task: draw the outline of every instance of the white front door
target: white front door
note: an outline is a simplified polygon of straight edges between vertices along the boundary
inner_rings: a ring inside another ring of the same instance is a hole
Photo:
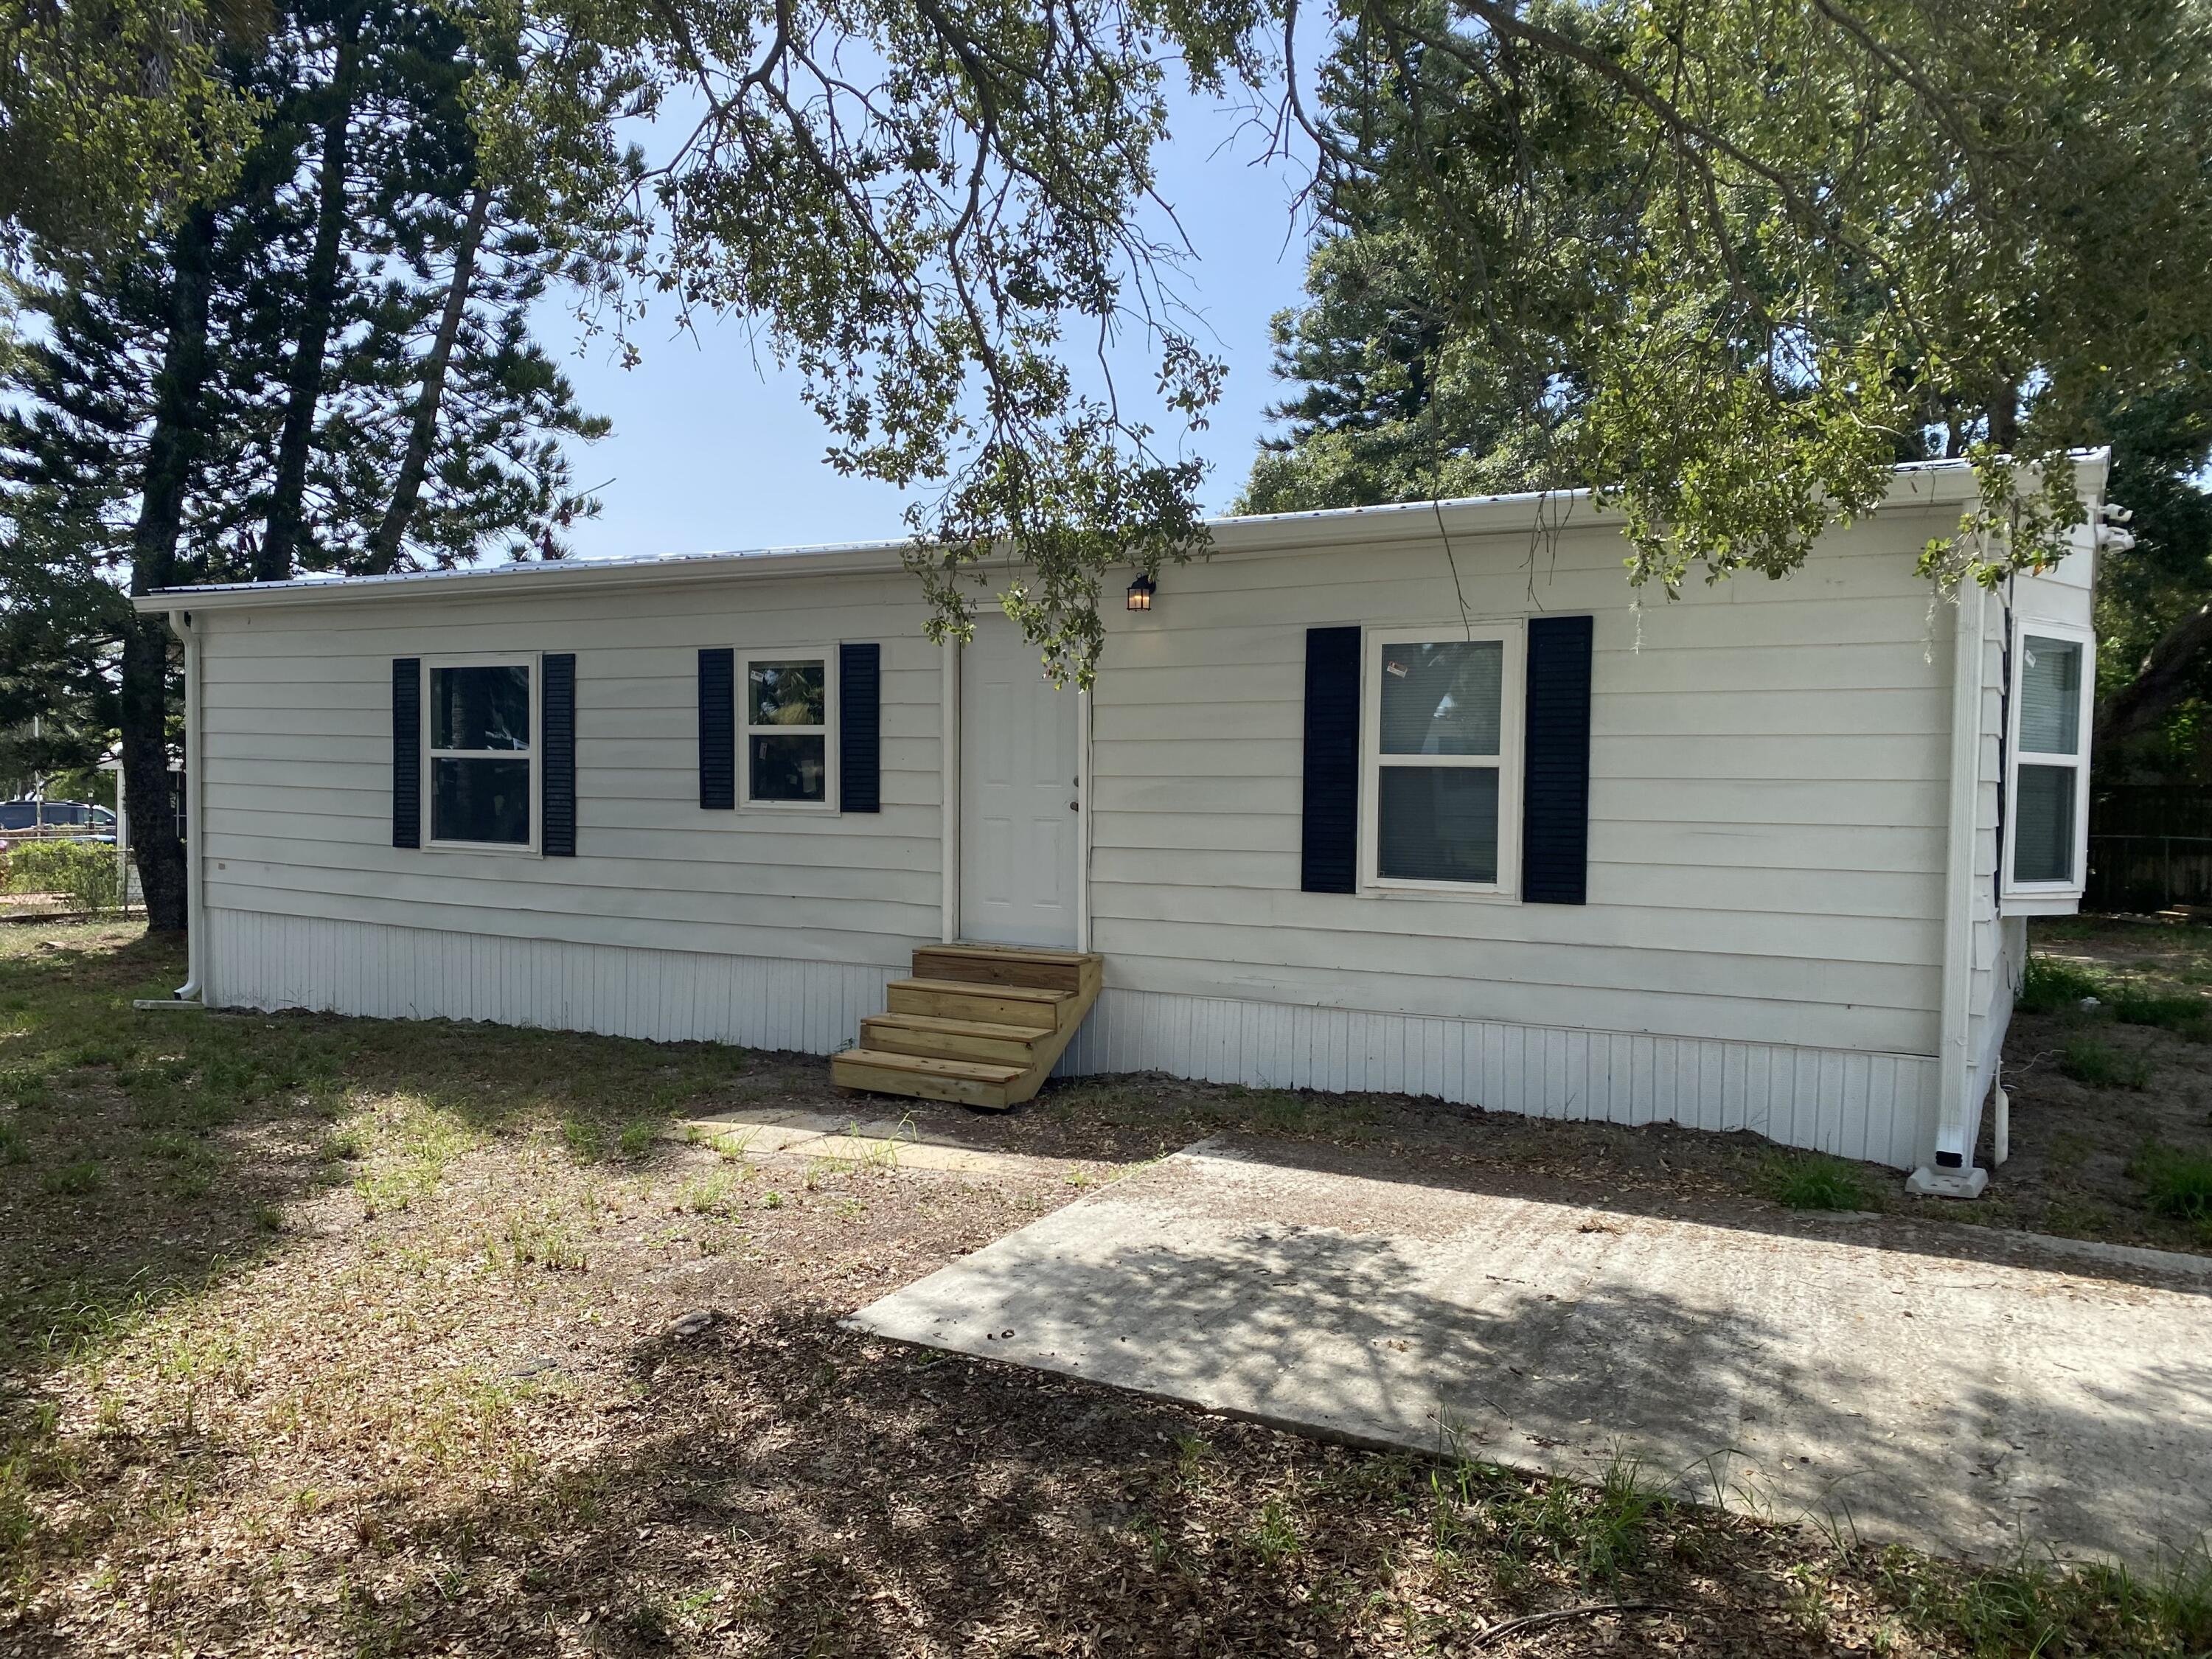
[[[987,615],[977,619],[974,641],[963,648],[961,664],[961,936],[965,939],[1073,949],[1079,942],[1077,890],[1083,805],[1080,799],[1079,697],[1074,689],[1057,690],[1041,673],[1038,655],[1009,620]]]

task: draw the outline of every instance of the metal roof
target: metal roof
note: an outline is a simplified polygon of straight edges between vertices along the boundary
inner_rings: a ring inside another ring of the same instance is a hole
[[[141,611],[305,604],[345,598],[368,598],[429,585],[482,595],[511,588],[650,585],[715,576],[823,575],[896,570],[915,543],[902,539],[687,554],[522,562],[370,576],[309,575],[275,583],[223,583],[158,590],[133,599]],[[1262,515],[1224,516],[1206,520],[1211,554],[1292,551],[1430,535],[1440,518],[1453,535],[1561,529],[1610,518],[1590,506],[1588,490],[1547,490]],[[1906,464],[1897,468],[1888,506],[1930,505],[1965,500],[1974,489],[1970,464],[1961,460]]]

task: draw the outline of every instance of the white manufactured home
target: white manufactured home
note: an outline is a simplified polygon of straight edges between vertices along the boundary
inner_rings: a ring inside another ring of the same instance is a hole
[[[1962,465],[1900,469],[1885,504],[1779,582],[1746,576],[1636,605],[1619,526],[1581,498],[1522,496],[1216,522],[1208,557],[1164,571],[1147,608],[1114,609],[1094,690],[1054,690],[1005,618],[988,614],[965,648],[936,647],[898,544],[190,590],[146,597],[185,640],[191,812],[192,984],[209,1006],[456,1018],[838,1054],[844,1080],[942,1097],[1021,1097],[1027,1059],[1074,1074],[1146,1070],[1263,1086],[1404,1091],[1529,1114],[1741,1130],[1966,1182],[2025,949],[2024,916],[2073,908],[2084,876],[2094,530],[2057,569],[1946,600],[1914,568],[1923,544],[1954,529],[1974,482]],[[2090,456],[2079,471],[2095,524],[2106,465]],[[1063,996],[1062,1026],[1024,1018],[1038,996]]]

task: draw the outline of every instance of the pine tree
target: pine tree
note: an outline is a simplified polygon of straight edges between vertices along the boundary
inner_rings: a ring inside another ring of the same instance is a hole
[[[495,553],[559,556],[566,525],[596,505],[573,490],[562,437],[591,439],[606,427],[577,410],[571,388],[529,335],[526,314],[552,274],[552,257],[479,166],[465,96],[471,39],[432,4],[302,0],[250,57],[225,63],[234,87],[254,96],[261,124],[228,191],[181,214],[173,229],[103,262],[56,260],[46,281],[17,283],[16,300],[38,322],[0,377],[0,610],[12,635],[44,650],[55,674],[20,697],[85,722],[112,709],[132,796],[159,799],[167,790],[174,712],[174,643],[161,617],[131,615],[120,597],[208,580],[277,580],[302,569],[347,572],[452,563]],[[164,822],[149,817],[135,839],[152,926],[185,925],[184,853]]]

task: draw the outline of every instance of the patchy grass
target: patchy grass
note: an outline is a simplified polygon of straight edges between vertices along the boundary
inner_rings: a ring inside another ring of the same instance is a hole
[[[1581,1592],[1618,1592],[1625,1581],[1652,1556],[1655,1528],[1664,1522],[1680,1528],[1687,1511],[1650,1480],[1634,1462],[1616,1457],[1595,1487],[1559,1480],[1534,1481],[1498,1466],[1466,1460],[1428,1474],[1430,1528],[1434,1557],[1448,1577],[1474,1565],[1511,1584],[1539,1574],[1562,1576]]]
[[[2201,1040],[2212,1036],[2212,1030],[2208,1030],[2208,1016],[2212,1016],[2212,1004],[2199,994],[2162,994],[2125,987],[2115,992],[2109,1000],[2113,1018],[2123,1024],[2146,1026],[2185,1034]]]
[[[1786,1207],[1802,1210],[1854,1212],[1873,1209],[1877,1204],[1862,1166],[1826,1155],[1814,1154],[1775,1158],[1768,1170],[1765,1185],[1769,1196]]]
[[[887,1157],[798,1161],[756,1153],[743,1127],[677,1139],[665,1127],[763,1099],[839,1112],[815,1065],[728,1051],[453,1024],[129,1012],[127,1000],[174,981],[177,953],[111,927],[0,939],[0,1651],[353,1655],[1050,1653],[1660,1654],[1810,1659],[1838,1651],[2177,1659],[2204,1648],[2202,1579],[2043,1565],[1984,1573],[1686,1502],[1624,1460],[1589,1484],[1322,1444],[1065,1378],[869,1341],[837,1327],[844,1311],[969,1252],[1190,1129],[1261,1128],[1288,1139],[1405,1146],[1413,1164],[1491,1152],[1496,1170],[1742,1198],[1775,1156],[1750,1139],[1533,1123],[1406,1102],[1125,1081],[1056,1091],[1027,1115],[961,1121],[1032,1158],[1004,1175],[933,1174]],[[1792,1158],[1791,1173],[1887,1201],[1890,1173]]]
[[[2059,1069],[2066,1077],[2094,1087],[2140,1090],[2148,1087],[2151,1074],[2149,1063],[2140,1055],[2123,1052],[2101,1038],[2084,1036],[2068,1041],[2058,1060]]]
[[[99,1165],[89,1159],[76,1159],[51,1167],[42,1177],[40,1184],[42,1191],[56,1196],[81,1197],[97,1193],[105,1184],[105,1177]]]
[[[2175,920],[2087,916],[2032,922],[2029,994],[2022,995],[2006,1044],[2004,1077],[2011,1098],[2012,1157],[1976,1205],[1954,1207],[1953,1218],[2184,1250],[2203,1249],[2208,1241],[2195,1223],[2152,1206],[2135,1169],[2143,1147],[2154,1142],[2185,1158],[2212,1159],[2212,1073],[2204,1044],[2212,1038],[2212,927]],[[2099,999],[2092,1010],[2077,1006],[2085,992]]]
[[[2110,994],[2110,984],[2104,975],[2075,962],[2037,951],[2028,956],[2014,1004],[2018,1011],[2041,1015],[2077,1010],[2086,999],[2102,1000]]]
[[[2212,1243],[2212,1156],[2186,1153],[2159,1142],[2148,1144],[2130,1170],[2144,1186],[2144,1201],[2154,1212],[2187,1223],[2203,1238]]]
[[[2012,1659],[2015,1656],[2083,1655],[2105,1659],[2156,1659],[2212,1653],[2212,1556],[2202,1549],[2141,1575],[2109,1564],[2072,1564],[2026,1555],[2007,1568],[1972,1572],[1893,1548],[1880,1556],[1873,1571],[1881,1594],[1917,1632],[1949,1638],[1978,1659]]]

